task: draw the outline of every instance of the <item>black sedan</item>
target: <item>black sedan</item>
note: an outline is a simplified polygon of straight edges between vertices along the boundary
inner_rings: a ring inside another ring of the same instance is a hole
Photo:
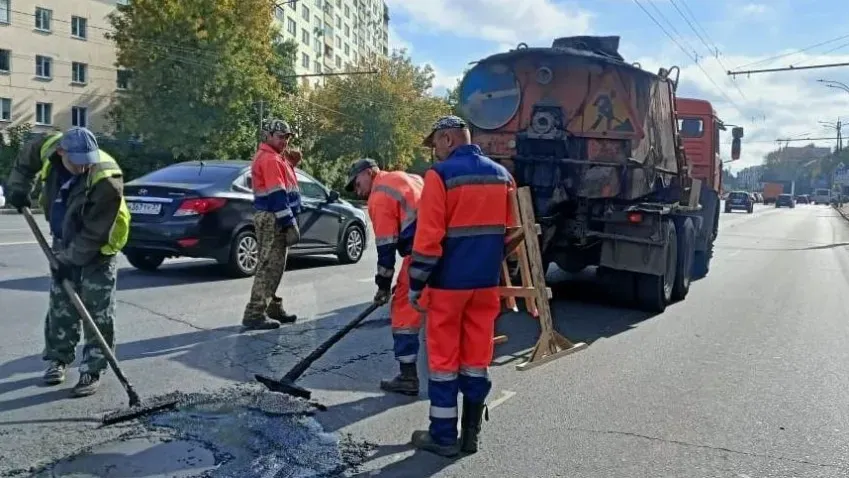
[[[132,216],[129,240],[123,252],[134,267],[148,271],[157,269],[166,258],[180,257],[211,258],[225,266],[229,274],[236,277],[248,277],[256,272],[258,247],[253,224],[254,213],[250,161],[190,161],[167,166],[126,184],[124,191]],[[342,263],[357,263],[367,246],[366,213],[338,196],[337,191],[331,191],[304,171],[296,170],[304,208],[298,218],[302,241],[290,250],[290,256],[335,254]]]

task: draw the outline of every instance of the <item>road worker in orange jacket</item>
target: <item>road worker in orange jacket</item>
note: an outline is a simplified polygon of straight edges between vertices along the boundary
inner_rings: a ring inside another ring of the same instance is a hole
[[[507,226],[512,224],[509,195],[514,183],[508,171],[484,155],[479,147],[471,143],[470,133],[464,121],[455,115],[438,119],[424,142],[439,160],[425,175],[410,268],[410,302],[417,307],[424,287],[428,287],[426,331],[429,368],[430,430],[415,431],[412,436],[413,446],[445,456],[455,456],[460,452],[473,453],[477,451],[480,428],[485,409],[485,400],[491,388],[488,372],[493,353],[494,323],[500,311],[499,283]],[[458,391],[463,393],[463,409],[460,440],[457,434],[458,408]]]
[[[378,288],[374,301],[383,305],[391,299],[390,314],[395,356],[400,365],[400,374],[392,379],[381,381],[380,387],[386,391],[417,396],[419,389],[416,362],[419,346],[419,332],[424,313],[411,306],[408,298],[410,254],[416,227],[417,210],[424,181],[420,176],[398,171],[392,172],[381,171],[374,160],[366,158],[356,161],[350,169],[346,189],[368,200],[368,210],[374,231],[378,254],[378,260],[375,282]],[[392,280],[395,272],[396,252],[403,258],[401,268],[393,295],[391,291]]]
[[[294,134],[287,122],[277,119],[270,119],[263,122],[262,129],[263,140],[253,159],[251,173],[255,209],[254,224],[258,242],[258,261],[250,298],[244,312],[242,323],[246,330],[263,330],[279,328],[281,324],[295,322],[297,317],[286,312],[282,305],[282,299],[276,295],[286,267],[288,249],[299,241],[298,215],[301,210],[301,200],[295,169],[301,158],[300,153],[288,150],[288,144]]]

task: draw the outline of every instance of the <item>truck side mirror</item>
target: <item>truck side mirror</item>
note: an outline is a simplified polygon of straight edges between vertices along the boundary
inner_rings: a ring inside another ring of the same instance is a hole
[[[741,138],[734,138],[732,141],[731,150],[731,154],[732,160],[737,160],[740,158],[741,148]]]
[[[733,127],[732,130],[732,138],[736,140],[738,140],[744,137],[744,128],[742,127]]]

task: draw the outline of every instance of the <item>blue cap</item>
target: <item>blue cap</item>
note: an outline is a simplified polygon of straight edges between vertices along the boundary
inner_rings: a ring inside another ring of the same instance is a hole
[[[65,132],[62,137],[60,143],[60,148],[65,151],[65,155],[71,163],[78,165],[89,165],[99,162],[99,148],[94,134],[89,129],[78,127],[74,127]]]
[[[467,128],[467,123],[460,117],[452,115],[443,116],[434,123],[428,136],[424,140],[422,144],[427,147],[433,147],[432,141],[434,135],[437,131],[449,129],[463,129]]]

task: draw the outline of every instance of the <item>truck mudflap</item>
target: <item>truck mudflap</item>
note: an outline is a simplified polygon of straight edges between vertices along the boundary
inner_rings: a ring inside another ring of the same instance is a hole
[[[664,220],[672,210],[668,207],[658,208],[635,207],[627,210],[611,214],[605,219],[604,232],[591,232],[592,236],[602,239],[601,252],[599,266],[611,269],[651,275],[663,275],[666,270],[667,245],[666,240],[668,227],[675,227],[671,220]]]

